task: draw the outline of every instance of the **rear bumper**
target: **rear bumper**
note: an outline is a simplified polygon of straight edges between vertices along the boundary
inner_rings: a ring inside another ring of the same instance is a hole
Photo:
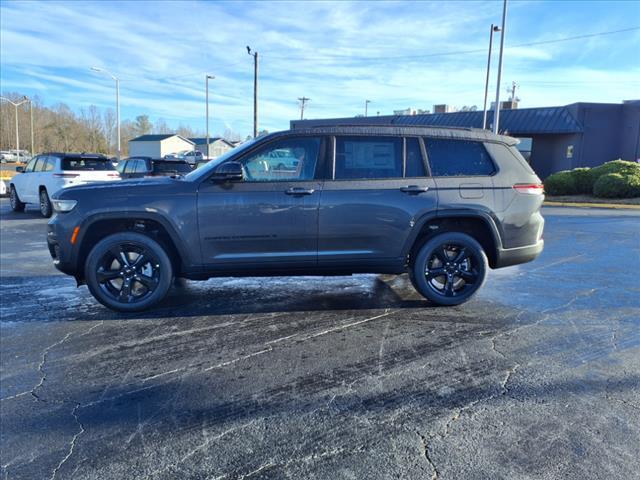
[[[541,238],[536,244],[522,247],[506,249],[502,248],[498,249],[496,263],[494,268],[500,268],[529,262],[537,258],[542,251],[544,246],[544,242]]]

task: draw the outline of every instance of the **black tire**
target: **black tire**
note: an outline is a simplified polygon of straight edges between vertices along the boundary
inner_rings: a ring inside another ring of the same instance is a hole
[[[135,232],[123,232],[108,236],[99,242],[90,252],[85,263],[85,279],[91,294],[101,303],[111,309],[122,312],[131,312],[145,310],[163,300],[173,283],[173,269],[171,261],[163,247],[151,237]]]
[[[47,218],[51,217],[52,213],[52,207],[46,188],[41,188],[39,194],[40,212],[43,217]]]
[[[25,203],[21,202],[19,198],[16,190],[14,184],[10,185],[10,203],[11,207],[14,212],[23,212],[25,209]]]
[[[410,276],[413,285],[420,294],[436,305],[449,306],[459,305],[466,302],[477,292],[484,282],[488,268],[488,261],[482,246],[473,238],[467,234],[456,232],[445,232],[430,239],[420,248],[413,264]]]

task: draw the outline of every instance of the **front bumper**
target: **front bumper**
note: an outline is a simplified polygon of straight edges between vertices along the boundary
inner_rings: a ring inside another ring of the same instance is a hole
[[[76,266],[74,250],[73,246],[70,242],[70,236],[71,232],[61,226],[56,214],[48,224],[47,229],[47,245],[55,267],[63,273],[74,276],[76,275]]]
[[[536,244],[515,248],[511,248],[507,249],[499,248],[497,252],[497,256],[496,263],[494,268],[500,268],[525,263],[529,262],[537,258],[542,251],[544,246],[544,240],[540,239]]]

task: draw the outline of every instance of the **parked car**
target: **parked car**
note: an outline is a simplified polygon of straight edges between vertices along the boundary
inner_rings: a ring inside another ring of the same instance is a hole
[[[408,274],[416,290],[435,305],[458,305],[470,299],[483,284],[488,270],[531,261],[543,250],[542,184],[515,147],[517,139],[472,129],[381,126],[334,126],[274,133],[252,140],[183,177],[148,179],[60,190],[52,199],[58,213],[48,224],[48,245],[56,268],[87,284],[94,297],[112,310],[133,311],[149,308],[165,297],[175,277],[198,279],[221,276],[301,275],[347,275],[355,273]],[[295,169],[278,170],[279,150],[297,158]]]
[[[132,157],[121,160],[117,169],[123,179],[161,176],[184,175],[192,171],[190,164],[185,161],[181,160],[154,159],[150,157]]]
[[[173,153],[165,156],[164,159],[169,160],[182,160],[187,162],[191,165],[195,167],[196,163],[205,159],[201,151],[193,151],[185,150],[177,153]]]
[[[95,182],[120,180],[120,176],[107,157],[98,154],[46,153],[32,158],[25,167],[16,167],[17,174],[10,180],[10,205],[15,212],[24,211],[26,204],[38,204],[42,215],[49,218],[52,214],[51,195],[61,189],[73,186]]]

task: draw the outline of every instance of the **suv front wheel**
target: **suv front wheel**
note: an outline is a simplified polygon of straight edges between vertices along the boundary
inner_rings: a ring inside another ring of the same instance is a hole
[[[481,246],[476,240],[467,234],[455,232],[445,232],[430,239],[420,248],[411,269],[410,274],[411,281],[418,292],[434,304],[446,306],[459,305],[469,300],[483,284],[488,267],[488,261],[486,255]]]
[[[85,278],[91,294],[102,304],[112,309],[124,312],[140,311],[155,305],[165,297],[173,281],[173,270],[171,262],[163,247],[150,237],[136,232],[123,232],[108,236],[98,243],[88,255],[85,267]]]

